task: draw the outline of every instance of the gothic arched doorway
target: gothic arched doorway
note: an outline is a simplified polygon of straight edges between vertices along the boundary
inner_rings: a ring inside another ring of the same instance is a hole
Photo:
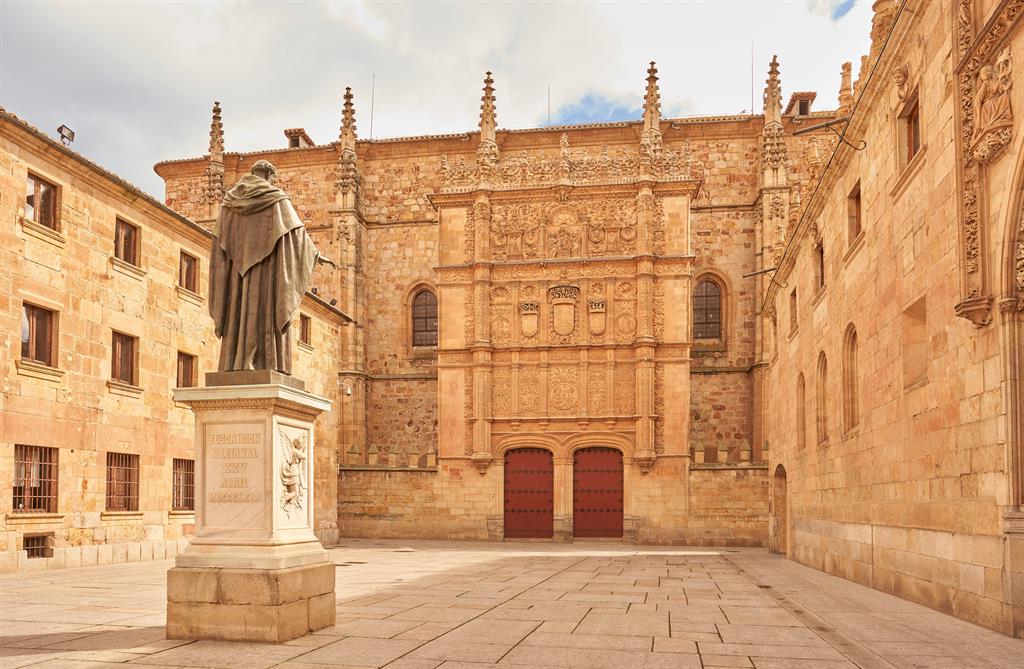
[[[504,481],[504,538],[553,538],[553,521],[554,471],[552,453],[541,448],[517,448],[505,452]]]

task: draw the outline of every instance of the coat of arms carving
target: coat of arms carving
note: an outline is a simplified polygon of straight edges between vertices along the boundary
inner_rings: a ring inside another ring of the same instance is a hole
[[[549,289],[548,294],[552,312],[552,329],[557,336],[567,337],[573,334],[576,324],[576,307],[579,294],[579,288],[574,286],[556,286]]]
[[[531,338],[537,335],[539,323],[539,303],[535,302],[522,302],[519,306],[521,331],[524,337]]]

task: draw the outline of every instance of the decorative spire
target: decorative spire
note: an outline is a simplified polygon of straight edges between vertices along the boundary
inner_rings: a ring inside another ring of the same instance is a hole
[[[496,142],[496,110],[492,74],[489,70],[485,76],[482,100],[480,120],[481,141]]]
[[[486,182],[498,163],[498,148],[496,140],[496,112],[492,73],[488,70],[484,82],[480,120],[480,142],[477,152],[477,162],[480,172],[481,181]]]
[[[841,116],[845,116],[851,112],[853,100],[853,94],[851,78],[852,76],[852,62],[846,62],[842,64],[841,75],[841,83],[838,100],[839,104],[839,108],[836,112]]]
[[[355,111],[353,101],[353,95],[350,87],[345,87],[344,101],[339,139],[343,150],[351,149],[355,151],[356,131],[356,126]]]
[[[339,149],[336,182],[336,190],[339,195],[345,195],[351,191],[357,186],[359,178],[356,166],[356,123],[352,92],[350,87],[345,88],[342,121],[339,136]]]
[[[781,85],[779,75],[779,67],[777,56],[773,55],[769,68],[769,74],[766,80],[766,85],[763,96],[765,122],[766,126],[770,123],[776,123],[781,125],[782,114],[781,93]]]
[[[216,209],[224,195],[224,164],[223,160],[224,146],[224,138],[220,103],[215,101],[213,105],[209,149],[209,162],[205,171],[207,180],[206,191],[206,200],[211,207],[209,216],[212,220],[216,215]]]
[[[781,86],[777,56],[773,55],[763,96],[764,108],[764,125],[762,139],[761,155],[763,172],[761,182],[762,186],[782,186],[787,184],[787,172],[786,168],[787,152],[782,121]]]
[[[649,69],[647,71],[647,84],[644,101],[644,130],[657,129],[660,121],[660,94],[658,86],[657,68],[654,61],[651,61]]]
[[[212,160],[223,160],[224,144],[223,126],[222,124],[220,103],[215,100],[212,111],[212,118],[210,134],[209,154]]]
[[[657,173],[662,166],[662,136],[660,128],[660,95],[657,83],[657,69],[653,60],[647,71],[647,83],[644,102],[643,128],[640,139],[640,151],[642,170],[648,174],[653,175]]]

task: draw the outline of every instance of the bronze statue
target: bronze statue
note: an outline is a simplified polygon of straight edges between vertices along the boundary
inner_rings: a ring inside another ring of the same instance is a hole
[[[273,185],[277,171],[267,160],[258,160],[247,175],[225,194],[218,219],[213,231],[209,281],[209,310],[214,321],[216,335],[222,339],[218,371],[255,370],[272,370],[291,374],[291,321],[309,284],[314,267],[319,263],[338,267],[335,263],[318,252],[286,193]]]

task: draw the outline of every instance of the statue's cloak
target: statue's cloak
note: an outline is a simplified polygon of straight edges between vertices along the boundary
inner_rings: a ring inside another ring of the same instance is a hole
[[[251,174],[244,177],[225,195],[213,233],[209,279],[209,312],[214,321],[216,335],[221,338],[220,371],[269,369],[291,374],[291,320],[308,285],[319,254],[285,193],[262,178]]]

